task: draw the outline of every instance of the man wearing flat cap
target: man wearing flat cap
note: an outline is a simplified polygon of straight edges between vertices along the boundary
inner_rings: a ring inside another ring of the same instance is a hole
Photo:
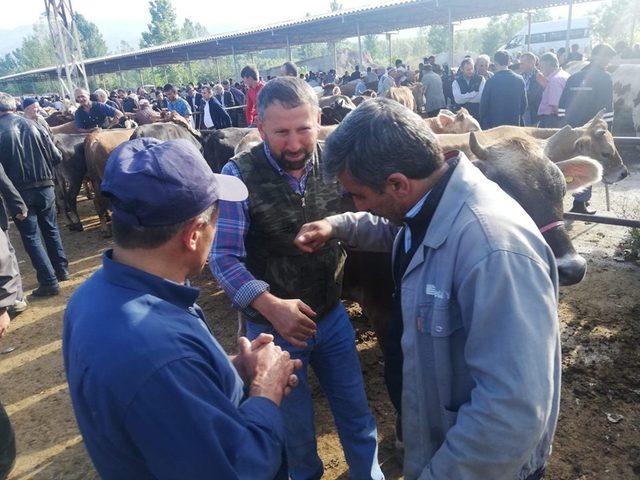
[[[148,137],[127,142],[114,150],[107,163],[101,189],[112,203],[114,248],[105,252],[102,267],[83,284],[70,299],[64,318],[63,349],[65,368],[76,418],[88,452],[101,478],[119,480],[151,478],[158,479],[260,479],[287,478],[284,457],[284,428],[279,406],[282,398],[298,383],[293,371],[301,365],[273,343],[273,337],[264,334],[252,342],[240,337],[238,356],[228,357],[207,327],[202,310],[195,303],[199,290],[190,286],[188,279],[202,270],[216,232],[218,200],[243,201],[248,190],[239,179],[212,173],[199,151],[184,140],[163,142]]]

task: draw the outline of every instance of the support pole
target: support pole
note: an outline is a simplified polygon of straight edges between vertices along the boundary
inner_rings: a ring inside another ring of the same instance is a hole
[[[388,59],[389,63],[387,64],[391,65],[393,64],[392,53],[391,35],[392,34],[388,32],[387,31],[386,36],[388,51]]]
[[[217,57],[215,59],[216,70],[217,68],[218,83],[221,83],[222,78],[221,77],[221,72],[219,64],[219,61]]]
[[[138,72],[140,81],[140,85],[141,87],[144,86],[144,79],[142,71],[142,69],[138,69]]]
[[[528,13],[527,11],[528,21],[528,25],[527,44],[527,52],[531,52],[531,31],[532,17],[532,13],[530,10]]]
[[[360,31],[359,23],[356,24],[357,28],[358,45],[359,55],[359,64],[362,69],[363,66],[363,60],[362,45]]]
[[[567,24],[566,38],[565,47],[565,55],[568,55],[570,51],[570,35],[572,24],[573,4],[573,0],[570,0],[569,4]],[[566,56],[565,59],[566,61]]]
[[[235,79],[233,80],[238,81],[239,79],[239,73],[238,68],[236,55],[235,50],[235,48],[232,44],[232,53],[235,76]]]
[[[188,52],[186,53],[187,61],[187,66],[189,74],[189,80],[190,82],[194,82],[194,78],[193,74],[192,67],[190,59]]]
[[[337,50],[337,42],[333,41],[335,42],[332,42],[333,64],[333,67],[337,74],[338,61]]]
[[[449,8],[448,11],[449,30],[450,36],[449,42],[450,52],[450,67],[452,67],[454,62],[454,28],[452,19],[452,15],[451,8]]]
[[[123,75],[119,65],[118,66],[118,76],[119,78],[120,88],[124,88],[124,84]]]
[[[292,62],[292,55],[290,41],[288,34],[286,37],[287,47],[287,55],[288,61]]]
[[[165,85],[167,83],[169,83],[167,70],[167,66],[165,64],[163,67],[165,81]]]

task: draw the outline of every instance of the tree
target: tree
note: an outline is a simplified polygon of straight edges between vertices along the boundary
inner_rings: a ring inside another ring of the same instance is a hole
[[[96,24],[87,20],[82,14],[76,13],[75,18],[77,27],[82,51],[84,58],[93,58],[107,55],[108,49],[102,34]]]
[[[338,3],[338,1],[336,0],[331,0],[330,3],[330,10],[331,12],[335,12],[341,10],[343,6],[342,4]]]
[[[448,50],[449,46],[450,31],[448,25],[434,25],[429,27],[429,30],[427,34],[427,44],[431,55],[444,52]]]
[[[181,29],[181,38],[185,40],[207,36],[209,33],[205,26],[198,22],[194,22],[189,19],[185,19],[183,25]]]
[[[363,49],[368,52],[371,57],[374,61],[386,64],[389,60],[385,58],[385,51],[384,46],[380,40],[378,39],[377,35],[365,35],[363,42]]]
[[[520,30],[527,25],[528,19],[526,14],[518,13],[491,17],[490,21],[482,35],[482,53],[486,53],[492,55],[515,35]],[[537,22],[552,20],[552,18],[548,9],[538,10],[532,14],[532,22]]]
[[[593,29],[599,40],[613,43],[620,40],[629,41],[632,28],[638,19],[638,14],[640,10],[634,0],[612,0],[601,7],[598,11],[593,25]],[[634,23],[634,16],[636,21]]]
[[[40,21],[34,25],[32,34],[24,38],[21,47],[14,50],[12,54],[15,59],[19,71],[40,68],[52,65],[57,63],[57,58],[52,44],[50,38],[48,29],[44,22]]]
[[[140,47],[143,48],[180,40],[180,31],[177,25],[176,14],[173,6],[170,0],[149,0],[149,10],[151,17],[151,21],[148,25],[148,31],[142,33],[142,38],[140,42]]]

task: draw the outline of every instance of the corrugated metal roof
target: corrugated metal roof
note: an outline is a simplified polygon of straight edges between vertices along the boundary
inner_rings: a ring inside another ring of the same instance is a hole
[[[401,0],[395,2],[373,5],[286,21],[251,29],[174,42],[123,53],[84,60],[85,68],[88,75],[114,72],[216,57],[268,49],[286,47],[288,41],[293,45],[343,39],[357,36],[357,31],[364,35],[428,25],[448,23],[450,9],[452,21],[457,21],[568,4],[569,0],[478,0],[474,3],[464,0]],[[56,76],[56,66],[51,66],[1,77],[0,82],[14,81],[27,77]],[[575,4],[589,0],[574,0]]]

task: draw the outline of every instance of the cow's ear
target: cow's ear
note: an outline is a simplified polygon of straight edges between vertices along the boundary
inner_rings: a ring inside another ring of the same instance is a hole
[[[575,141],[574,147],[574,151],[580,154],[585,155],[589,154],[591,149],[591,140],[588,136],[584,136]]]
[[[578,156],[565,161],[557,162],[556,165],[561,171],[565,178],[568,193],[574,193],[582,190],[600,181],[602,177],[602,167],[600,163],[590,158],[583,156]]]
[[[442,127],[446,127],[452,124],[455,120],[455,116],[451,117],[447,115],[440,112],[437,117],[439,123],[440,123]]]

